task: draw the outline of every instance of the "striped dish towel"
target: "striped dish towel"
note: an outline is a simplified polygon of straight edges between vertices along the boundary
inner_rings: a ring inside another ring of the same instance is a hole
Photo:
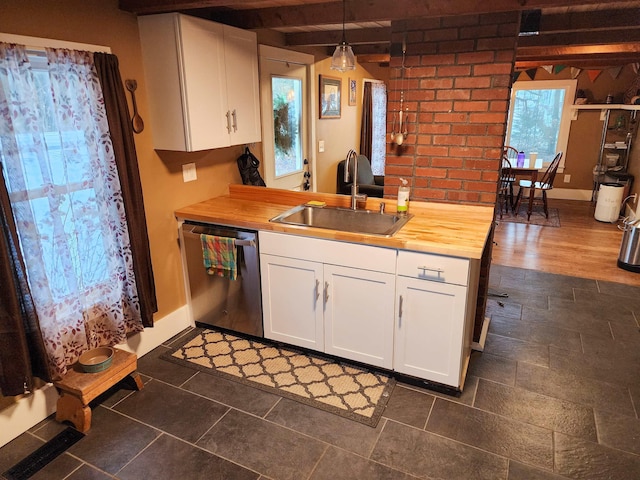
[[[203,263],[209,275],[215,275],[228,278],[235,281],[237,278],[237,268],[236,247],[234,238],[221,237],[203,234],[201,234],[200,238],[202,246],[203,256]]]

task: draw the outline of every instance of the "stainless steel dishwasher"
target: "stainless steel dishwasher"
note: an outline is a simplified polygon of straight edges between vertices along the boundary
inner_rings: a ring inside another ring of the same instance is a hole
[[[189,302],[194,321],[203,326],[210,325],[256,336],[263,337],[262,312],[257,232],[207,224],[185,221],[182,226],[182,236],[186,273],[190,297]],[[237,249],[237,258],[238,274],[236,280],[208,274],[203,262],[203,252],[200,234],[234,238]]]

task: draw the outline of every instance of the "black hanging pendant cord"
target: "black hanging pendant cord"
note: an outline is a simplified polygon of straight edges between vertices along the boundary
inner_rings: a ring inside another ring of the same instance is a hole
[[[342,35],[342,44],[346,44],[345,26],[346,18],[346,0],[343,0],[343,16]]]

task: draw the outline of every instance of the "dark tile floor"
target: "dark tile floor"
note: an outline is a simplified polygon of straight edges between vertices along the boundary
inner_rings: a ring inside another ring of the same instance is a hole
[[[474,353],[464,392],[458,399],[401,384],[396,387],[381,421],[374,429],[286,399],[158,359],[178,339],[174,339],[138,360],[146,385],[140,393],[116,388],[100,399],[94,408],[92,428],[88,435],[34,477],[46,479],[257,479],[334,480],[347,479],[558,480],[562,479],[623,480],[640,479],[640,288],[493,265],[490,291],[509,293],[509,298],[489,298],[488,313],[492,319],[484,353]],[[49,418],[0,450],[0,472],[5,470],[64,428]]]

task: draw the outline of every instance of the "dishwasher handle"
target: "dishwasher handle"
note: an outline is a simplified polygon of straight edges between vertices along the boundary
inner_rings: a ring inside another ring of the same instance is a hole
[[[183,232],[187,234],[197,235],[198,236],[202,234],[215,235],[214,232],[205,228],[197,226],[192,226],[190,229],[184,228]],[[240,239],[234,238],[236,246],[240,246],[255,247],[256,245],[255,240],[251,239]]]

